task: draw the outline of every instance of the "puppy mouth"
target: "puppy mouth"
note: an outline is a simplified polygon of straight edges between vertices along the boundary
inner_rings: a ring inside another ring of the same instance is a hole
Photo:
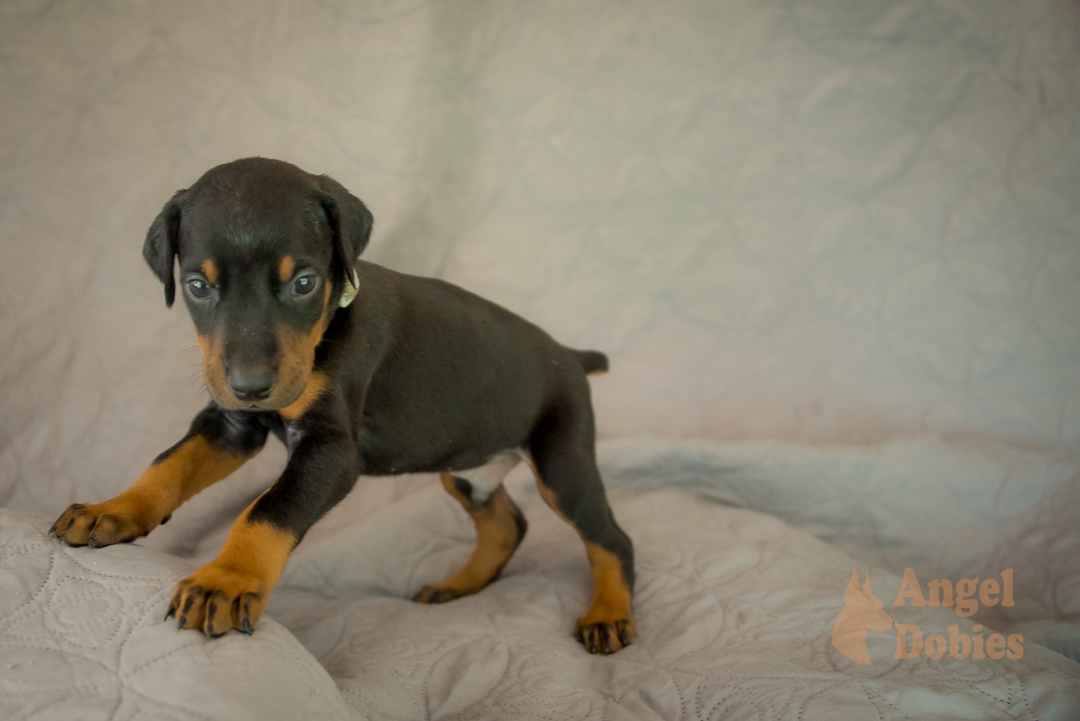
[[[246,404],[245,410],[261,412],[270,412],[282,410],[292,404],[301,394],[297,393],[295,398],[286,397],[283,402],[272,399],[268,399],[256,402],[242,401],[234,398],[235,402]]]
[[[226,387],[222,388],[204,378],[204,383],[214,402],[219,406],[227,410],[258,412],[273,412],[286,408],[297,400],[303,392],[304,386],[297,388],[292,384],[287,388],[276,389],[268,398],[258,400],[244,399],[238,397]]]
[[[303,389],[302,386],[299,390],[282,392],[275,392],[266,399],[255,401],[240,399],[229,392],[231,402],[242,405],[244,410],[264,412],[278,411],[289,406],[297,400],[302,393]]]

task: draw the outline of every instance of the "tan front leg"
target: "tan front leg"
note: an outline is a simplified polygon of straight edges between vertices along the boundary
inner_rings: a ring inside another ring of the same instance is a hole
[[[194,435],[183,442],[162,459],[154,463],[125,491],[113,499],[96,504],[71,504],[53,525],[49,531],[70,545],[100,547],[131,541],[146,535],[160,524],[166,522],[177,507],[200,491],[229,475],[259,451],[258,447],[251,453],[236,455],[212,445],[202,435]]]
[[[289,556],[298,540],[294,534],[265,522],[253,522],[248,519],[254,503],[244,511],[233,527],[218,558],[202,567],[177,584],[165,618],[176,615],[179,628],[200,629],[209,637],[219,637],[234,628],[250,635],[258,624],[271,590],[283,572]]]

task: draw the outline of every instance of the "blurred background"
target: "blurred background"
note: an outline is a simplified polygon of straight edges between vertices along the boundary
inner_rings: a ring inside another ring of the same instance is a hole
[[[601,437],[765,439],[823,444],[871,444],[911,436],[973,438],[1076,458],[1080,445],[1080,4],[1063,0],[946,0],[797,2],[790,0],[547,2],[281,0],[277,2],[5,0],[0,15],[0,502],[54,516],[69,502],[102,500],[124,489],[156,454],[179,438],[206,398],[190,321],[181,304],[170,311],[139,250],[147,228],[167,198],[218,163],[258,154],[335,177],[371,207],[377,222],[366,259],[406,272],[442,277],[502,304],[543,326],[563,344],[606,351],[613,370],[592,383]],[[283,457],[279,448],[243,471],[265,483]]]

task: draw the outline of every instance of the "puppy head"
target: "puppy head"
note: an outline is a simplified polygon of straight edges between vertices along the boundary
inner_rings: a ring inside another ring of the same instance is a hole
[[[310,381],[315,352],[341,300],[351,298],[354,262],[368,242],[373,218],[362,202],[329,177],[311,175],[285,162],[252,157],[212,168],[190,188],[175,193],[151,225],[142,251],[148,264],[164,285],[167,305],[172,306],[176,291],[174,265],[178,266],[181,293],[194,322],[203,356],[203,380],[216,404],[229,410],[274,410],[284,408],[298,399]]]

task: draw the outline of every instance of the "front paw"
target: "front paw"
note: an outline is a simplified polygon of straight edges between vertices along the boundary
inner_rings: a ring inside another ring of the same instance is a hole
[[[202,567],[177,585],[164,619],[174,616],[178,619],[178,628],[199,629],[208,637],[215,638],[223,635],[233,628],[250,635],[257,625],[265,607],[270,585],[257,576],[243,573],[215,561]]]
[[[127,543],[146,535],[158,524],[159,519],[150,520],[145,512],[135,504],[117,498],[102,503],[89,505],[71,504],[60,516],[48,532],[71,546],[103,547],[119,543]]]

